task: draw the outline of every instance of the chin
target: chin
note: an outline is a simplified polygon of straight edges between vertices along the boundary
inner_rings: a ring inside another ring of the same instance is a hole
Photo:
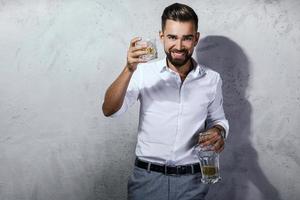
[[[184,58],[180,59],[172,58],[174,57],[170,54],[172,53],[167,53],[165,50],[166,56],[167,54],[167,59],[169,60],[171,64],[175,66],[176,68],[180,68],[181,67],[187,63],[191,57],[192,56],[186,55]]]
[[[174,61],[170,61],[175,67],[179,67],[178,68],[183,66],[186,62],[182,61],[183,60],[178,61],[172,60]]]
[[[188,58],[180,59],[174,59],[172,58],[173,59],[169,61],[176,67],[181,67],[186,64],[189,60],[191,58],[186,57]]]

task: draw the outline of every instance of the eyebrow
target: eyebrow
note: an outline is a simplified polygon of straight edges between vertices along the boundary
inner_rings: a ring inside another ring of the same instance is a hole
[[[190,35],[183,35],[183,38],[195,37],[194,36],[193,34],[188,34]],[[170,34],[166,35],[169,36],[176,37],[177,39],[177,35]]]
[[[192,34],[188,35],[184,35],[183,37],[194,37],[194,35]]]

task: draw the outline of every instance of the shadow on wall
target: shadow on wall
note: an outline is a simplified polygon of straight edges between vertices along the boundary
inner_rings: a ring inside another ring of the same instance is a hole
[[[230,125],[230,133],[226,143],[226,147],[220,159],[221,175],[223,178],[221,182],[212,186],[206,199],[223,200],[238,200],[250,197],[253,199],[264,199],[281,200],[279,194],[275,187],[270,183],[259,165],[257,152],[252,145],[250,140],[251,134],[251,104],[246,100],[245,93],[248,85],[249,77],[249,60],[239,45],[228,38],[221,36],[208,36],[200,40],[199,44],[196,49],[196,58],[198,62],[220,73],[223,81],[224,109]]]

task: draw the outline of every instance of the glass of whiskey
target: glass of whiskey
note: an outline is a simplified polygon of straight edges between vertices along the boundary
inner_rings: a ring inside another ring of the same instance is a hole
[[[139,57],[144,61],[149,61],[157,58],[157,54],[156,39],[143,39],[139,41],[134,44],[138,47],[139,47],[145,44],[147,45],[146,49],[147,53],[148,54],[142,55]]]
[[[204,148],[199,145],[196,145],[193,150],[194,152],[197,156],[199,158],[201,170],[202,175],[201,182],[207,184],[212,184],[217,182],[221,180],[221,178],[219,170],[219,153],[214,152],[211,148],[210,146]],[[206,136],[204,135],[207,133],[203,132],[205,133],[200,133],[200,137]]]

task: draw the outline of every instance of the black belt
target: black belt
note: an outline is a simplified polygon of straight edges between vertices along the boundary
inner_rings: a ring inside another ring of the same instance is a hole
[[[187,165],[172,166],[164,165],[160,165],[149,162],[143,161],[137,158],[136,157],[135,164],[137,167],[145,169],[149,171],[153,171],[162,173],[166,175],[174,175],[193,174],[198,173],[201,171],[200,166],[200,164],[198,163]]]

